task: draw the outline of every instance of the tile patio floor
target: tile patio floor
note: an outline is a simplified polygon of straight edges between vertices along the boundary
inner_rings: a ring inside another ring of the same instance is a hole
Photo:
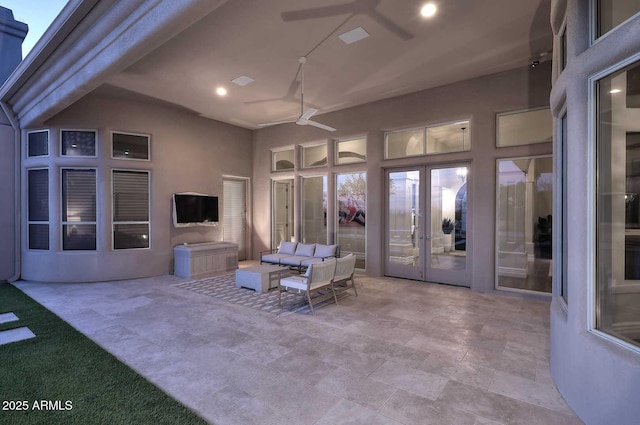
[[[336,425],[343,424],[384,425],[401,424],[472,425],[523,424],[540,425],[581,424],[559,395],[549,375],[549,302],[500,295],[485,295],[461,288],[387,278],[356,277],[359,296],[349,295],[336,306],[332,304],[319,308],[315,316],[299,313],[279,317],[172,286],[186,279],[166,276],[136,280],[85,284],[51,284],[16,282],[17,286],[161,388],[212,423],[219,425]]]

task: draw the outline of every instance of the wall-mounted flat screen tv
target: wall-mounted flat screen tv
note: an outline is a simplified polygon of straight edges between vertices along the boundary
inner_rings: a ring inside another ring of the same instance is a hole
[[[218,201],[218,197],[214,196],[190,192],[178,193],[173,195],[173,221],[175,227],[202,226],[216,226],[219,220]]]

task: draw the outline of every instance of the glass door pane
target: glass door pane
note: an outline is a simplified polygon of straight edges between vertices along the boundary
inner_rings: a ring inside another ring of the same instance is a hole
[[[338,212],[337,237],[337,243],[340,245],[341,257],[351,253],[357,256],[356,264],[356,268],[365,269],[366,245],[366,172],[360,172],[358,173],[336,174],[336,204]]]
[[[302,230],[301,241],[306,244],[313,243],[327,244],[327,176],[319,176],[315,177],[302,177]]]
[[[469,205],[467,201],[467,183],[469,168],[463,165],[449,168],[437,168],[429,167],[429,198],[430,202],[428,222],[427,248],[429,257],[426,267],[426,280],[441,283],[470,286],[467,262],[467,256],[469,216]]]
[[[293,184],[293,179],[285,180],[273,180],[272,203],[272,248],[277,248],[281,240],[287,241],[291,241],[294,235],[294,227],[293,223],[294,219],[293,212],[294,199]]]
[[[421,233],[423,216],[421,202],[421,177],[425,173],[419,169],[407,169],[409,170],[391,171],[386,172],[387,213],[386,218],[387,222],[385,274],[389,276],[401,277],[413,279],[420,279],[424,278],[421,246],[423,239]]]

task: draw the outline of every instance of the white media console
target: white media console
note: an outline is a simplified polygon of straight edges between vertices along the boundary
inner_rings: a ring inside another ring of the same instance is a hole
[[[174,275],[181,277],[190,278],[219,274],[226,272],[232,271],[238,268],[238,245],[230,242],[213,242],[211,243],[202,243],[179,245],[174,248]]]

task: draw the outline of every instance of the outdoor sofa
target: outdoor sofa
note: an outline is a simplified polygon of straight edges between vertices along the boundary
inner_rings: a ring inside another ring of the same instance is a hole
[[[281,241],[277,249],[260,252],[260,260],[261,264],[271,264],[289,267],[301,272],[307,268],[310,264],[315,263],[322,262],[328,259],[338,258],[340,254],[339,245],[328,245],[315,243],[309,244]]]

